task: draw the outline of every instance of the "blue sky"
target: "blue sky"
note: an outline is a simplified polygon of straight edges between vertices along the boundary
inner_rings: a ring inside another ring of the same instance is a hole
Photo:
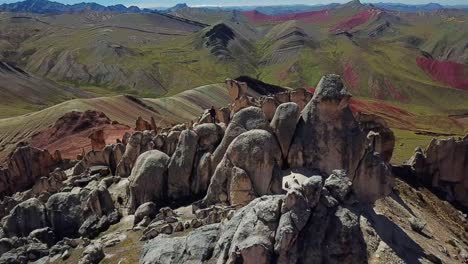
[[[340,3],[348,2],[348,0],[259,0],[255,1],[249,0],[179,0],[122,0],[118,1],[106,0],[55,0],[55,1],[69,4],[81,2],[95,2],[104,5],[124,4],[125,6],[134,5],[141,7],[159,7],[172,6],[181,2],[185,2],[191,6],[201,6],[205,5],[222,6],[259,5],[273,5],[296,4],[308,4],[313,5],[317,4]],[[375,2],[389,2],[411,4],[424,4],[430,2],[436,2],[445,5],[457,5],[468,4],[467,0],[425,0],[362,0],[360,1],[368,3]],[[16,2],[20,0],[0,0],[0,3],[7,3]]]

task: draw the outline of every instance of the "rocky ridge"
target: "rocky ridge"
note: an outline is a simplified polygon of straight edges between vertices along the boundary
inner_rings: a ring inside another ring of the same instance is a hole
[[[350,95],[338,75],[327,75],[322,78],[313,95],[305,90],[287,91],[259,97],[250,97],[248,84],[232,80],[225,82],[233,103],[218,114],[217,119],[227,122],[211,123],[204,114],[196,123],[156,129],[150,122],[138,120],[136,124],[142,131],[125,134],[119,142],[82,154],[72,169],[35,158],[29,159],[29,154],[12,154],[9,170],[13,171],[17,162],[27,162],[20,168],[41,167],[41,175],[20,173],[14,177],[1,175],[2,182],[9,183],[16,178],[18,189],[7,191],[0,205],[2,216],[0,235],[1,263],[21,263],[38,260],[47,261],[57,260],[66,262],[74,248],[81,248],[80,263],[97,263],[105,257],[106,248],[117,247],[126,237],[136,233],[145,244],[140,256],[140,263],[365,263],[370,262],[387,263],[378,257],[391,255],[393,259],[439,263],[454,261],[450,255],[436,255],[419,247],[391,221],[381,215],[373,205],[394,195],[394,180],[389,162],[394,146],[393,134],[382,120],[368,115],[354,116],[349,107]],[[416,233],[431,237],[433,233],[415,214],[410,222]],[[457,260],[463,260],[465,241],[461,237],[453,243],[458,250]],[[29,146],[23,146],[16,152],[41,153],[47,158],[51,155]],[[132,218],[130,227],[116,232],[108,228],[126,223]],[[432,160],[429,150],[426,159]]]

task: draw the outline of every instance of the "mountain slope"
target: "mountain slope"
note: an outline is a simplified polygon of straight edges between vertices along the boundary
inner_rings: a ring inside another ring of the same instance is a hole
[[[73,12],[93,11],[106,12],[133,13],[138,13],[142,11],[139,8],[135,6],[126,7],[120,4],[106,7],[99,4],[93,3],[80,3],[71,5],[45,0],[26,0],[21,2],[11,3],[7,3],[0,5],[0,11],[27,13],[54,14],[59,14]]]
[[[111,120],[130,127],[134,129],[136,120],[140,116],[146,120],[150,120],[151,117],[155,118],[157,126],[162,127],[170,126],[171,124],[191,121],[196,119],[204,110],[213,106],[219,107],[227,105],[229,101],[225,85],[217,84],[195,88],[172,97],[156,99],[138,99],[128,96],[101,97],[99,98],[70,100],[42,110],[28,114],[10,118],[0,119],[0,160],[3,160],[17,144],[22,141],[30,141],[31,137],[48,128],[53,126],[56,121],[66,113],[73,111],[77,111],[84,112],[90,110],[102,112]],[[77,154],[82,152],[80,146],[71,153]],[[59,149],[63,149],[67,148],[67,144],[62,144]],[[50,153],[57,149],[51,148]],[[57,147],[55,144],[50,147]]]
[[[3,99],[0,107],[0,118],[8,117],[25,113],[59,103],[63,101],[75,98],[88,98],[93,97],[92,94],[83,91],[79,89],[61,85],[25,71],[11,64],[0,61],[0,97]]]

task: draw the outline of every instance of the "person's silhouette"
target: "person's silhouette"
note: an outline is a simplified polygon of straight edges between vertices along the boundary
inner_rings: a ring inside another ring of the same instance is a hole
[[[216,121],[216,111],[214,107],[213,105],[209,111],[209,113],[211,117],[213,123],[217,122]]]

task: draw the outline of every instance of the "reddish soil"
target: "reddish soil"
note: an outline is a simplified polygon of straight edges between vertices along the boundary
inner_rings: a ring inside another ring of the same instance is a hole
[[[52,152],[58,149],[61,153],[63,158],[75,159],[77,154],[82,153],[82,150],[89,151],[92,149],[91,144],[91,140],[87,137],[95,131],[101,129],[104,131],[104,136],[106,144],[115,143],[117,139],[121,139],[124,133],[134,131],[130,127],[111,121],[104,113],[93,111],[79,112],[73,111],[66,114],[56,121],[54,125],[34,135],[31,140],[31,145],[39,148],[46,149]]]
[[[354,91],[357,90],[358,90],[359,81],[359,77],[357,73],[354,70],[351,64],[349,63],[345,63],[344,66],[343,73],[343,77],[345,82],[350,89]]]
[[[316,88],[312,86],[304,86],[303,88],[307,90],[308,92],[313,94],[314,93]]]
[[[322,22],[327,20],[331,17],[330,10],[322,10],[318,11],[315,11],[289,14],[277,15],[270,16],[257,11],[248,11],[242,12],[250,21],[254,23],[277,22],[283,22],[293,20],[299,20],[305,22],[311,23]]]
[[[403,101],[403,102],[408,100],[408,99],[407,95],[393,85],[390,80],[386,79],[384,80],[385,84],[391,96],[394,100]]]
[[[371,10],[365,10],[349,18],[339,22],[331,29],[332,32],[343,31],[347,31],[352,29],[369,21],[370,19],[376,15],[376,12]]]
[[[458,63],[450,61],[440,61],[421,57],[416,59],[417,65],[428,74],[435,80],[455,88],[463,90],[468,90],[468,72],[463,64]]]
[[[353,113],[365,113],[374,114],[381,117],[385,119],[390,126],[395,128],[414,129],[416,128],[415,121],[416,116],[409,112],[381,101],[372,102],[364,101],[356,99],[351,99],[350,103],[350,107]]]

